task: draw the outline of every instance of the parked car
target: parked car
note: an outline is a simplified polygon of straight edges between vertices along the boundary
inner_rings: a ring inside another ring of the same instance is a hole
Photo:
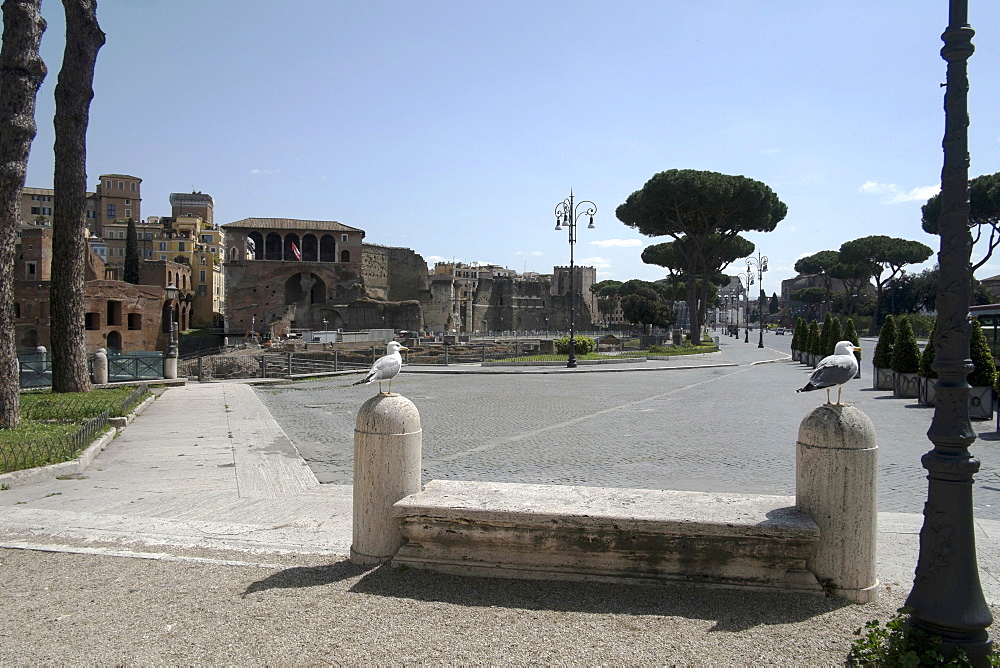
[[[785,328],[781,327],[780,327],[775,330],[775,334],[780,335],[784,335],[785,333]]]

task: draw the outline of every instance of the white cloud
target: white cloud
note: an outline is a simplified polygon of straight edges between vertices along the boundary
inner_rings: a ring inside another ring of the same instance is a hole
[[[613,247],[619,247],[623,248],[634,247],[638,247],[642,246],[644,242],[639,239],[609,239],[605,240],[590,241],[588,244],[604,248]]]
[[[519,256],[523,255],[540,256],[544,255],[544,253],[540,251],[533,251],[529,252],[525,251],[517,251],[513,254]]]
[[[257,169],[253,169],[249,171],[252,174],[261,174],[266,175],[281,174],[280,170]]]
[[[882,203],[887,204],[892,204],[911,201],[925,201],[940,191],[940,185],[916,187],[906,192],[896,184],[889,184],[867,181],[859,188],[859,192],[887,197]]]
[[[580,259],[576,264],[587,266],[592,266],[598,269],[608,269],[612,266],[609,260],[598,256],[592,256],[594,257]]]

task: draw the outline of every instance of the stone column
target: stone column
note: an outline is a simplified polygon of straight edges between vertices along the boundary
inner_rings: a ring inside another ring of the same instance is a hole
[[[403,542],[398,520],[392,515],[392,506],[396,501],[421,490],[421,452],[422,434],[418,411],[412,402],[399,395],[379,394],[365,402],[359,411],[356,422],[354,453],[353,522],[353,540],[349,557],[353,564],[370,565],[383,563],[391,559]]]
[[[874,426],[863,412],[849,405],[826,404],[813,411],[800,424],[796,455],[796,498],[798,510],[810,515],[820,528],[820,539],[807,566],[821,582],[828,583],[835,595],[857,603],[869,602],[877,599],[876,554],[877,524],[877,446]]]
[[[93,383],[96,385],[103,385],[109,382],[108,360],[105,348],[99,348],[95,354],[93,364]]]

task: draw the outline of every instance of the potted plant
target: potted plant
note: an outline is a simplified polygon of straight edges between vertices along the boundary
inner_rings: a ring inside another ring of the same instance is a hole
[[[936,324],[931,333],[929,340],[921,354],[918,373],[918,397],[920,405],[929,406],[934,406],[936,395],[934,387],[937,374],[932,367],[935,356],[934,340],[936,332]]]
[[[858,336],[855,324],[852,318],[847,318],[845,322],[844,340],[850,340],[856,347],[860,347],[860,340]],[[855,377],[857,379],[861,379],[861,365],[862,355],[861,351],[855,350],[854,354],[858,362],[858,371]]]
[[[814,368],[818,365],[818,360],[820,341],[820,335],[818,323],[815,321],[811,321],[808,330],[808,342],[806,363]]]
[[[969,415],[970,419],[991,419],[993,414],[993,399],[992,390],[997,373],[995,363],[981,325],[978,320],[972,319],[973,330],[970,342],[970,357],[976,369],[966,377],[971,387],[970,394]]]
[[[804,347],[804,338],[806,334],[806,324],[804,318],[798,317],[795,324],[791,345],[792,357],[793,361],[801,361],[802,351]]]
[[[828,347],[824,352],[824,356],[834,355],[836,344],[843,340],[843,333],[839,318],[833,317],[830,322],[830,333],[827,339]]]
[[[896,335],[895,321],[891,315],[887,315],[881,330],[873,355],[873,388],[877,390],[893,390],[892,377],[893,373],[891,367],[892,349],[895,343]]]
[[[896,324],[897,336],[892,350],[891,367],[893,371],[893,393],[896,398],[916,398],[918,394],[917,374],[919,367],[921,353],[912,328],[908,319],[904,316],[899,318]]]

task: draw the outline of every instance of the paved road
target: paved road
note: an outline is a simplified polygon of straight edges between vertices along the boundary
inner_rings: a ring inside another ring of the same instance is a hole
[[[488,374],[476,367],[465,374],[420,374],[404,369],[392,387],[416,403],[422,419],[424,479],[449,479],[782,494],[794,494],[795,442],[800,421],[826,398],[823,392],[796,394],[810,370],[789,360],[760,364],[786,356],[791,336],[765,335],[765,349],[723,336],[721,354],[681,363],[718,366],[621,373],[564,373]],[[376,390],[366,386],[351,387],[352,378],[340,378],[257,388],[259,395],[323,483],[349,484],[352,479],[353,430],[357,407]],[[865,378],[847,385],[843,399],[864,411],[875,424],[880,447],[879,511],[921,513],[927,487],[919,457],[932,446],[925,436],[934,410],[871,388],[870,365],[865,364]],[[972,450],[982,463],[975,495],[976,518],[1000,520],[1000,444],[992,422],[973,423],[980,435]],[[641,365],[646,368],[674,365],[674,360]],[[869,360],[874,341],[863,341]]]

